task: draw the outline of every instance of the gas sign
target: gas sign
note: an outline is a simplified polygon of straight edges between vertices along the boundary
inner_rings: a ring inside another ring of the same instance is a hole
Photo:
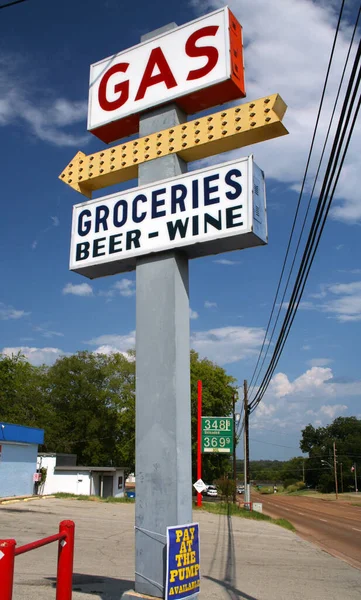
[[[106,143],[128,136],[138,131],[140,113],[155,106],[165,104],[175,100],[179,107],[190,114],[245,96],[242,37],[242,28],[229,9],[224,8],[187,24],[160,35],[145,42],[91,65],[88,116],[88,130]]]
[[[229,454],[233,452],[234,431],[233,418],[227,417],[202,417],[202,453],[227,453]]]

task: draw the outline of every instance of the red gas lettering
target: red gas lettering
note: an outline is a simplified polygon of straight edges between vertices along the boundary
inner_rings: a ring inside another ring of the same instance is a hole
[[[135,100],[143,99],[148,88],[163,81],[168,89],[175,87],[177,83],[174,77],[166,59],[160,47],[153,49],[151,53],[140,84]],[[152,74],[156,65],[159,69],[159,73],[155,75]]]
[[[190,71],[186,80],[194,80],[205,76],[215,67],[218,61],[219,54],[217,48],[210,46],[206,46],[198,47],[196,44],[199,39],[206,36],[215,36],[219,28],[218,26],[208,26],[202,28],[190,35],[186,43],[185,50],[187,55],[192,58],[203,56],[207,57],[208,61],[203,67]]]
[[[119,93],[119,97],[111,102],[107,98],[107,86],[111,76],[116,73],[125,73],[129,67],[129,63],[120,63],[113,66],[105,73],[100,82],[98,92],[98,100],[101,108],[106,111],[111,111],[119,108],[125,104],[129,97],[129,81],[125,81],[118,83],[114,86],[114,92]]]

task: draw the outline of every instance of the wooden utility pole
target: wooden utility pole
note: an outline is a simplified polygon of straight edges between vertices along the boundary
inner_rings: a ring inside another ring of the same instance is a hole
[[[334,462],[334,471],[335,483],[336,501],[338,498],[338,487],[337,474],[337,470],[336,451],[336,444],[337,443],[333,442],[333,446]]]
[[[244,380],[244,493],[246,502],[250,502],[249,485],[250,478],[249,467],[249,420],[248,397],[248,385],[247,380]]]
[[[342,494],[344,490],[343,489],[343,465],[341,461],[340,465],[340,469],[341,483],[341,492]]]

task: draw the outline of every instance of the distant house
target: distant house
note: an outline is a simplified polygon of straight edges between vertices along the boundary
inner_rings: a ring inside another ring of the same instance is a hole
[[[81,495],[91,495],[103,497],[123,497],[125,489],[124,467],[80,466],[76,464],[77,459],[76,455],[71,454],[53,453],[40,453],[38,456],[38,471],[45,467],[46,471],[46,478],[44,483],[38,489],[39,494],[47,495],[60,492]]]
[[[0,497],[21,496],[33,495],[34,486],[34,482],[36,478],[38,446],[44,443],[44,431],[41,429],[0,422]]]

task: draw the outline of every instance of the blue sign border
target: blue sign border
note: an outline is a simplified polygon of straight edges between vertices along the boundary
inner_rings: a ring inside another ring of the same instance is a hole
[[[199,533],[199,523],[192,523],[185,525],[167,527],[167,562],[166,579],[165,600],[181,600],[197,594],[200,590],[200,556]]]

